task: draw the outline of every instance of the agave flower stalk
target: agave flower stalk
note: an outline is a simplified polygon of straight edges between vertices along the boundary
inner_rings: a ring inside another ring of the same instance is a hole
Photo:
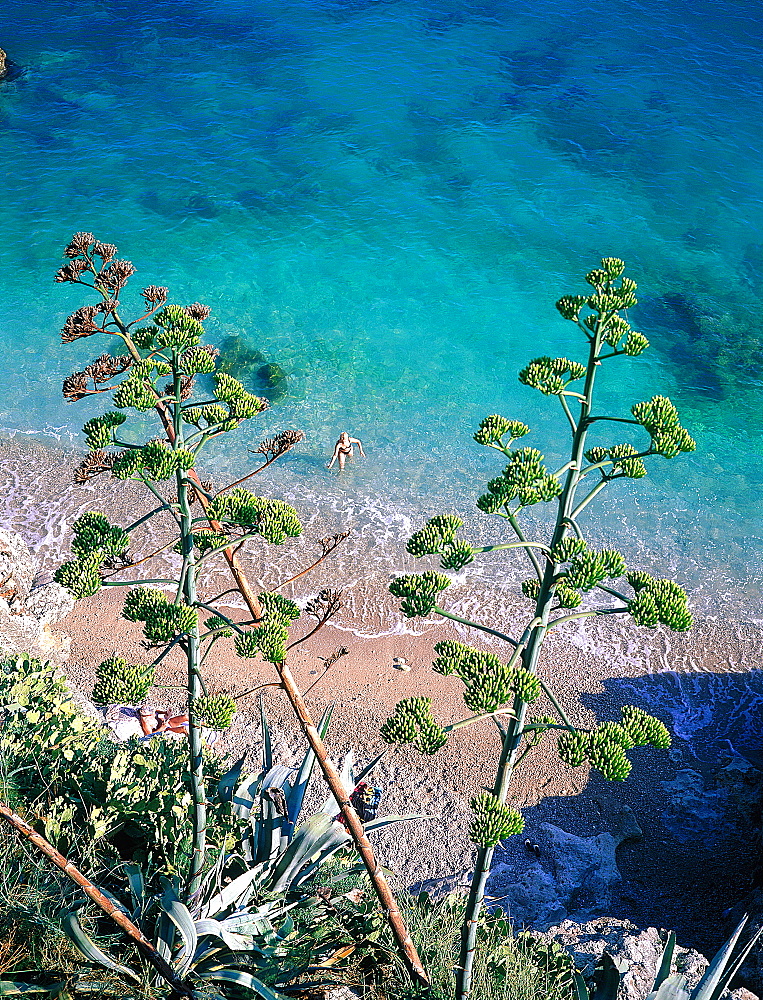
[[[236,555],[244,542],[256,535],[275,545],[302,532],[296,512],[286,504],[257,497],[239,485],[260,472],[305,437],[300,431],[284,431],[255,450],[264,460],[259,467],[216,493],[199,476],[195,468],[198,452],[210,441],[263,411],[268,402],[247,392],[238,380],[215,370],[218,350],[200,344],[208,308],[197,303],[184,307],[167,304],[168,289],[152,285],[142,291],[147,311],[128,324],[120,316],[120,295],[135,269],[130,262],[116,259],[116,247],[102,243],[88,233],[76,233],[65,252],[70,262],[59,270],[55,280],[93,287],[102,301],[76,310],[67,320],[61,333],[64,344],[100,333],[119,337],[127,353],[118,357],[104,355],[63,381],[64,397],[75,400],[110,391],[116,409],[88,421],[84,428],[90,450],[75,476],[80,483],[102,474],[140,481],[158,500],[158,506],[125,529],[110,524],[101,514],[87,514],[75,524],[74,559],[60,566],[55,578],[78,598],[94,594],[102,586],[131,586],[123,616],[143,624],[147,643],[165,645],[150,667],[154,668],[172,647],[179,645],[186,655],[193,838],[186,885],[191,900],[198,889],[205,859],[206,801],[200,725],[223,728],[229,725],[236,703],[225,694],[207,694],[200,669],[215,642],[235,633],[236,649],[243,657],[256,655],[273,664],[371,878],[405,962],[415,977],[426,982],[427,977],[360,821],[286,663],[286,629],[299,615],[299,608],[276,592],[291,581],[283,581],[270,593],[256,593]],[[140,587],[119,578],[121,568],[139,564],[128,555],[131,533],[153,517],[167,514],[174,520],[182,566],[178,580],[142,579]],[[199,612],[216,610],[197,594],[198,575],[205,561],[221,551],[252,617],[241,626],[214,612],[200,631]],[[96,688],[105,701],[138,702],[145,696],[154,678],[146,668],[111,659],[100,665]],[[140,444],[119,430],[126,420],[123,410],[157,411],[165,438]],[[199,374],[214,375],[213,399],[193,401],[194,377]],[[296,579],[325,559],[347,535],[342,533],[321,542],[323,552],[313,564],[291,578]],[[177,497],[168,499],[156,484],[172,479]],[[149,586],[173,586],[176,595],[172,601]],[[198,502],[204,517],[193,516],[193,503]],[[336,602],[320,624],[339,608]],[[170,376],[171,381],[162,387],[158,379]]]
[[[606,722],[589,732],[572,724],[549,687],[536,676],[543,644],[550,631],[569,621],[590,616],[630,616],[637,624],[683,631],[692,626],[684,592],[674,582],[627,570],[622,554],[614,550],[594,551],[586,542],[578,518],[613,480],[646,476],[645,459],[659,454],[666,459],[695,449],[695,442],[681,425],[672,402],[661,395],[632,407],[632,418],[595,414],[594,392],[599,369],[610,358],[639,356],[649,346],[646,337],[631,328],[625,314],[636,303],[635,282],[624,275],[624,263],[609,257],[585,277],[594,293],[561,298],[556,306],[563,318],[576,323],[588,342],[586,363],[551,357],[536,358],[519,373],[520,382],[558,399],[571,436],[568,461],[550,473],[539,450],[512,445],[531,431],[524,423],[495,415],[485,418],[474,436],[477,443],[496,450],[509,462],[476,503],[481,512],[502,517],[517,539],[502,545],[475,546],[456,536],[464,522],[454,515],[437,515],[409,539],[408,550],[414,556],[439,555],[443,570],[460,570],[478,555],[512,547],[524,552],[533,575],[522,584],[522,592],[534,605],[525,633],[516,638],[487,625],[455,615],[439,604],[439,595],[451,585],[450,577],[432,570],[395,579],[390,586],[407,617],[437,614],[503,640],[512,651],[507,661],[450,640],[436,644],[435,672],[458,675],[465,684],[464,701],[469,710],[493,717],[503,740],[491,792],[472,798],[474,817],[469,833],[478,850],[462,931],[460,956],[456,972],[456,996],[463,1000],[471,988],[478,924],[494,850],[504,838],[522,832],[522,817],[506,803],[516,766],[549,731],[558,730],[557,745],[561,759],[573,767],[588,761],[610,780],[623,780],[632,768],[625,751],[637,745],[670,746],[670,737],[663,723],[633,706],[624,706],[620,722]],[[407,698],[382,728],[382,738],[393,744],[411,743],[423,753],[433,753],[444,744],[449,731],[473,720],[442,726],[433,718],[428,698]],[[649,442],[639,449],[628,442],[587,447],[594,426],[629,424],[647,431]],[[547,540],[528,539],[519,518],[526,507],[555,501],[558,507]],[[545,690],[557,715],[527,719],[528,707]],[[581,608],[585,594],[594,591],[616,598],[614,606]],[[603,581],[624,578],[634,594],[629,596]]]

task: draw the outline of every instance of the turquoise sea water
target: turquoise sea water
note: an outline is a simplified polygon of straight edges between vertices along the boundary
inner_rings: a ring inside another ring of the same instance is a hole
[[[533,355],[582,355],[581,345],[552,305],[561,294],[583,291],[582,275],[604,254],[624,257],[641,290],[632,318],[654,344],[649,354],[603,373],[601,406],[626,415],[632,403],[658,392],[671,395],[700,445],[695,456],[653,463],[648,480],[611,488],[612,501],[592,519],[597,540],[618,532],[628,553],[646,568],[665,568],[691,587],[697,607],[759,618],[763,589],[761,520],[763,209],[761,190],[763,17],[756,3],[581,2],[477,3],[345,0],[299,3],[229,0],[118,1],[6,0],[0,20],[0,42],[22,71],[0,87],[1,280],[0,430],[70,444],[93,408],[63,403],[59,381],[104,349],[88,340],[61,347],[57,331],[81,299],[77,290],[51,281],[71,232],[89,229],[138,266],[133,295],[149,283],[170,285],[172,299],[211,305],[210,339],[234,335],[288,372],[288,394],[212,467],[242,469],[248,444],[282,427],[302,427],[308,443],[276,468],[267,489],[357,528],[368,559],[385,558],[386,541],[440,508],[466,513],[500,466],[470,440],[479,418],[494,411],[525,420],[537,430],[527,442],[546,451],[552,464],[563,452],[565,430],[552,402],[518,385],[515,374]],[[342,428],[361,438],[368,454],[338,480],[324,465]]]

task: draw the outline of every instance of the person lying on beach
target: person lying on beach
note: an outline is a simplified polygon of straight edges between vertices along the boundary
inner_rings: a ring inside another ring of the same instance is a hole
[[[360,440],[352,437],[344,430],[336,443],[331,461],[327,466],[330,470],[338,458],[340,472],[344,470],[345,464],[347,457],[354,457],[354,452],[353,445],[357,444],[362,457],[366,457]]]
[[[189,721],[187,714],[170,717],[168,712],[163,710],[141,709],[138,714],[141,727],[145,735],[153,735],[163,732],[188,735]]]

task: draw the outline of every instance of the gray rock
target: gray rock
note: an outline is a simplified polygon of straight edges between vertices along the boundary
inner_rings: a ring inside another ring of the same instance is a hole
[[[31,552],[21,536],[12,531],[0,529],[0,597],[11,604],[20,599],[26,598],[30,591],[35,572],[35,565]]]
[[[568,917],[581,922],[607,911],[612,901],[612,887],[622,879],[615,858],[616,847],[625,840],[640,837],[641,833],[631,810],[626,807],[617,813],[614,833],[605,833],[586,838],[576,836],[548,823],[541,824],[538,839],[540,843],[542,863],[535,863],[518,871],[514,865],[498,864],[493,868],[487,887],[488,895],[511,915],[515,926],[545,930]]]
[[[5,51],[0,47],[0,80],[6,75],[7,69],[7,57]]]
[[[25,603],[25,613],[35,618],[42,624],[52,624],[60,621],[74,609],[75,601],[70,593],[56,582],[52,582],[32,590]]]
[[[51,624],[60,620],[72,610],[75,601],[57,582],[31,590],[35,572],[35,562],[29,548],[20,536],[14,532],[0,528],[0,652],[11,655],[25,654],[44,660],[66,661],[71,648],[69,637],[50,628]]]
[[[643,1000],[651,990],[662,953],[663,943],[658,930],[653,927],[641,930],[629,921],[606,917],[580,924],[569,920],[536,937],[560,943],[570,952],[578,969],[588,981],[592,978],[596,963],[604,951],[618,959],[624,959],[628,967],[621,984],[618,1000]],[[698,983],[708,966],[708,960],[697,951],[676,946],[674,957],[674,971],[684,975],[690,989]],[[753,993],[741,988],[725,993],[726,1000],[758,1000]]]

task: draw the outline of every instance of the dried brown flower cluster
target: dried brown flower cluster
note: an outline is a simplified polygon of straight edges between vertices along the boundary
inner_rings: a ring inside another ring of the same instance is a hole
[[[185,312],[193,319],[201,323],[203,323],[211,315],[211,308],[200,303],[196,302],[191,304],[185,308]]]
[[[78,483],[86,483],[91,479],[105,472],[110,471],[114,460],[118,455],[115,453],[108,453],[103,450],[97,450],[88,453],[74,474],[74,481]]]
[[[68,317],[62,329],[62,343],[69,343],[81,338],[103,331],[103,327],[98,325],[95,321],[95,317],[105,312],[105,303],[97,305],[90,305],[81,307]]]
[[[66,378],[63,383],[63,394],[65,398],[75,401],[94,392],[99,392],[98,386],[109,381],[116,376],[121,374],[131,366],[134,360],[128,355],[123,355],[116,357],[103,353],[82,371],[76,372]],[[93,383],[93,387],[88,386],[91,379]]]
[[[257,449],[249,449],[251,453],[264,455],[269,462],[283,454],[305,439],[305,435],[303,431],[299,430],[287,430],[281,432],[272,438],[267,439],[260,443]]]
[[[162,305],[167,301],[169,290],[167,287],[151,285],[144,289],[141,293],[146,303],[147,308],[152,310]]]
[[[322,622],[326,621],[340,610],[341,606],[341,597],[342,591],[326,588],[321,591],[313,600],[308,602],[305,607],[305,613],[314,617]]]
[[[181,377],[180,396],[181,401],[187,401],[191,396],[193,392],[195,377],[192,375],[186,375]],[[167,382],[163,388],[163,394],[166,396],[174,395],[174,386],[172,382]]]
[[[350,532],[349,530],[344,532],[335,534],[319,540],[319,542],[322,548],[324,557],[331,553],[335,548],[349,536]]]

